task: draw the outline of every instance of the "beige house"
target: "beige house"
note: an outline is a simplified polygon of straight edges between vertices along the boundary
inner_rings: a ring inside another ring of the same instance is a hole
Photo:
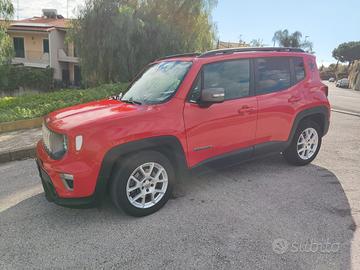
[[[217,44],[216,48],[219,49],[235,48],[244,47],[248,47],[251,45],[244,43],[246,42],[228,42],[220,41],[220,39],[217,43]]]
[[[54,69],[54,79],[64,82],[68,84],[77,85],[80,83],[80,78],[79,59],[76,55],[73,44],[65,44],[65,36],[66,32],[69,28],[69,24],[70,20],[63,18],[63,16],[57,14],[56,10],[51,9],[49,10],[43,10],[43,16],[39,17],[35,17],[23,20],[13,21],[8,28],[8,34],[12,37],[15,51],[15,57],[12,62],[15,64],[22,64],[25,66],[40,68],[45,68],[50,67]]]

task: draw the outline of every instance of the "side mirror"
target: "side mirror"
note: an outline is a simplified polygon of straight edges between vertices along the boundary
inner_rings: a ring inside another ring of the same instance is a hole
[[[200,104],[205,105],[210,105],[214,103],[220,103],[224,101],[225,97],[225,92],[224,88],[210,88],[206,89],[203,89],[201,93]]]

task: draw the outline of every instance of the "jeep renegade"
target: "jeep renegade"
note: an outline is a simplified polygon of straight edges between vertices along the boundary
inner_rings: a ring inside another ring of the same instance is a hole
[[[52,112],[44,118],[43,139],[37,143],[37,164],[47,199],[61,205],[70,206],[93,205],[100,201],[105,194],[109,193],[115,206],[134,216],[143,216],[157,211],[169,200],[176,179],[180,179],[183,172],[221,158],[231,156],[241,161],[271,153],[281,153],[288,162],[295,165],[309,164],[318,154],[323,137],[329,129],[330,106],[327,98],[328,88],[321,81],[314,56],[299,49],[287,48],[240,48],[210,51],[202,54],[182,54],[159,59],[149,65],[136,77],[122,97],[92,102]]]

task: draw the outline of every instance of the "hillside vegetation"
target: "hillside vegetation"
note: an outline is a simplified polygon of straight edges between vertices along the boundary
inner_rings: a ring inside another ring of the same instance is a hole
[[[8,97],[0,98],[0,122],[4,122],[35,118],[45,115],[52,111],[62,108],[95,100],[106,98],[112,95],[118,94],[126,89],[127,84],[109,84],[83,90],[68,89],[42,94],[30,94],[17,97]]]

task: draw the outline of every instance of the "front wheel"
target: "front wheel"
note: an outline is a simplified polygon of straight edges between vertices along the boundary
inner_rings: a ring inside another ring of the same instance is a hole
[[[144,216],[155,212],[161,208],[169,199],[172,191],[175,178],[174,170],[172,165],[168,159],[161,153],[154,151],[144,151],[128,157],[116,170],[112,179],[111,194],[112,200],[116,207],[121,208],[127,213],[134,216]]]
[[[305,165],[313,161],[317,155],[320,149],[322,140],[322,135],[321,130],[319,126],[316,122],[309,120],[301,122],[295,133],[292,141],[290,145],[284,152],[284,156],[286,160],[291,164],[299,166]]]

